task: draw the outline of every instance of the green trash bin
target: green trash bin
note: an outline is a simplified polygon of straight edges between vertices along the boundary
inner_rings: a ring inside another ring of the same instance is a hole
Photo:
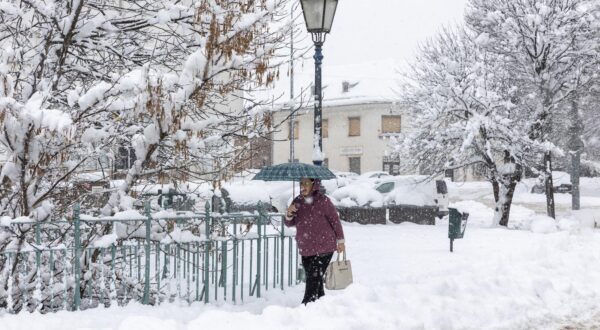
[[[448,237],[450,240],[450,251],[453,252],[453,241],[456,239],[460,239],[464,237],[464,233],[466,228],[469,213],[465,212],[460,212],[455,208],[449,208],[449,224]]]

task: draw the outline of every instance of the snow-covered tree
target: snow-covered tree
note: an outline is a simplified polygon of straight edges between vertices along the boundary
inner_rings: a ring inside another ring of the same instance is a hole
[[[582,161],[591,172],[596,175],[600,175],[600,111],[597,110],[600,109],[600,83],[593,88],[592,88],[587,96],[583,98],[582,102],[580,103],[582,107],[582,119],[584,126],[583,138],[585,145],[585,149],[586,159]]]
[[[3,117],[6,134],[2,138],[3,145],[8,151],[10,160],[3,169],[2,179],[8,189],[3,190],[2,214],[14,216],[29,215],[87,158],[110,152],[112,147],[122,139],[134,147],[137,161],[128,173],[121,197],[126,196],[132,184],[139,178],[166,169],[191,169],[202,159],[231,150],[221,144],[233,145],[228,137],[257,134],[251,113],[230,105],[236,97],[242,97],[245,89],[272,82],[277,73],[271,60],[287,35],[285,25],[273,30],[274,21],[281,19],[283,1],[260,1],[247,4],[235,1],[138,1],[15,1],[3,4],[1,21],[2,47]],[[125,200],[113,199],[110,206],[127,209]]]
[[[545,176],[548,215],[554,217],[554,200],[552,186],[551,166],[552,140],[550,135],[553,120],[558,120],[555,115],[557,106],[566,100],[579,87],[588,83],[583,81],[575,85],[571,83],[579,71],[584,73],[590,64],[590,59],[598,55],[600,42],[598,38],[600,8],[598,1],[590,0],[469,0],[466,18],[467,25],[481,40],[487,40],[486,49],[500,56],[505,64],[504,70],[509,71],[519,81],[519,88],[526,93],[527,97],[522,99],[529,109],[522,117],[531,122],[529,132],[531,137],[548,145],[543,157],[543,165],[538,167]]]
[[[60,199],[73,176],[87,160],[112,155],[117,145],[133,146],[137,160],[126,173],[124,182],[112,195],[103,212],[108,215],[133,206],[132,188],[137,182],[170,170],[190,175],[202,175],[202,163],[233,159],[245,146],[233,143],[236,137],[250,137],[262,134],[270,123],[262,120],[262,114],[248,110],[256,106],[257,101],[247,99],[236,103],[236,98],[244,98],[245,90],[272,83],[278,74],[276,52],[288,36],[286,0],[237,1],[233,0],[111,0],[103,1],[81,0],[13,0],[0,3],[0,121],[2,128],[0,143],[9,154],[0,174],[0,215],[12,218],[26,216],[37,221],[48,221],[53,214],[65,214],[73,202]],[[19,249],[33,242],[33,226],[18,226],[8,235],[0,235],[0,249]],[[6,259],[0,259],[3,274],[19,275],[6,268]],[[106,226],[89,235],[104,235],[111,230]],[[28,273],[23,279],[33,282],[37,276]],[[81,238],[85,242],[93,242],[93,236]],[[2,287],[6,287],[7,277],[3,277]]]
[[[521,167],[530,161],[529,155],[540,146],[529,138],[522,121],[516,120],[516,113],[522,110],[519,90],[514,84],[511,74],[503,69],[503,63],[496,55],[488,52],[481,45],[488,41],[482,38],[473,39],[466,30],[445,30],[435,38],[430,40],[422,47],[411,72],[403,84],[399,94],[414,120],[413,131],[396,144],[396,151],[405,155],[403,165],[412,169],[420,169],[434,174],[440,174],[449,169],[456,169],[475,166],[482,169],[486,178],[492,185],[496,204],[495,222],[507,226],[514,188],[521,175]]]

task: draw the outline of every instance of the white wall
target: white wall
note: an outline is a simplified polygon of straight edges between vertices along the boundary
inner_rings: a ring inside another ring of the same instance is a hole
[[[410,120],[405,111],[401,110],[399,106],[389,103],[374,103],[372,104],[364,104],[328,107],[323,109],[323,119],[328,119],[329,131],[328,137],[323,139],[323,147],[325,155],[329,162],[329,169],[344,171],[349,171],[349,157],[361,157],[361,172],[382,170],[383,157],[387,151],[389,138],[381,135],[381,115],[402,115],[402,132],[408,132]],[[295,158],[301,162],[312,163],[313,119],[313,111],[303,109],[296,118],[299,122],[299,138],[295,142]],[[279,132],[275,133],[273,147],[273,164],[287,162],[289,158],[290,141],[288,139],[288,127],[285,123]],[[348,136],[348,117],[361,117],[361,136],[353,137]],[[274,113],[275,124],[279,122],[289,115],[289,110]],[[349,154],[350,149],[355,151]]]

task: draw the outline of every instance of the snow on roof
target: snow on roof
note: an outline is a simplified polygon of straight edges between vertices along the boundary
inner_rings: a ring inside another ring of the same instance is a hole
[[[399,98],[394,91],[395,82],[398,77],[397,69],[398,65],[393,59],[376,61],[364,62],[348,65],[323,65],[322,74],[323,107],[327,107],[358,104],[393,102]],[[306,61],[302,67],[296,67],[294,76],[295,96],[294,103],[297,107],[301,101],[303,107],[313,107],[312,89],[314,82],[314,65],[312,61]],[[289,107],[289,96],[290,76],[285,76],[275,83],[273,88],[260,92],[259,98],[272,99],[272,108],[276,110]]]

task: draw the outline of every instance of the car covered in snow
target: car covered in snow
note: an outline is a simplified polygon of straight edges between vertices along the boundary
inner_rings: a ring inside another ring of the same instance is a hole
[[[391,176],[388,172],[382,171],[369,171],[371,172],[366,172],[360,175],[359,175],[357,179],[361,180],[366,179],[379,179],[388,177],[392,177]]]
[[[448,204],[449,204],[447,183],[442,179],[433,179],[424,175],[405,175],[401,176],[394,176],[385,179],[375,185],[374,189],[382,195],[384,204],[393,205],[397,205],[436,206],[438,207],[438,217],[442,217],[448,213]]]
[[[353,178],[353,181],[358,182],[360,182],[370,184],[376,184],[380,182],[385,179],[394,177],[387,172],[383,171],[370,171],[368,172],[362,173],[362,174],[358,176]]]
[[[359,177],[359,174],[352,172],[345,172],[341,171],[331,170],[332,173],[338,178],[355,179]]]
[[[226,191],[233,204],[232,211],[242,210],[246,210],[250,211],[255,210],[258,203],[261,202],[270,205],[269,211],[284,213],[294,197],[300,194],[299,186],[297,182],[293,184],[291,181],[272,181],[252,180],[253,175],[249,175],[242,179],[238,178],[225,182],[222,186]],[[326,180],[322,181],[322,187],[328,195],[340,188],[350,183],[353,180],[343,177],[336,177],[336,179]]]
[[[328,192],[332,192],[338,188],[345,186],[354,182],[360,176],[353,172],[344,172],[332,170],[332,172],[336,177],[335,179],[329,180],[324,181],[325,188]]]
[[[448,193],[446,182],[442,180],[432,180],[425,176],[414,175],[410,176],[392,176],[384,172],[373,172],[361,178],[349,179],[355,175],[337,176],[336,179],[322,181],[323,188],[334,204],[340,207],[382,207],[387,204],[396,205],[438,206],[440,217],[448,213]],[[244,210],[251,211],[256,209],[256,205],[260,202],[270,205],[270,212],[285,212],[295,195],[299,195],[299,188],[296,182],[293,187],[292,182],[251,180],[250,176],[240,179],[231,180],[222,185],[233,204],[232,211]]]
[[[372,185],[366,182],[357,181],[351,184],[341,187],[330,194],[332,201],[336,206],[347,207],[383,207],[383,196],[375,190]]]
[[[558,193],[572,193],[572,187],[570,175],[568,173],[560,171],[552,171],[553,187],[553,192]],[[545,192],[545,186],[543,180],[536,178],[534,184],[531,189],[531,193],[544,194]]]

